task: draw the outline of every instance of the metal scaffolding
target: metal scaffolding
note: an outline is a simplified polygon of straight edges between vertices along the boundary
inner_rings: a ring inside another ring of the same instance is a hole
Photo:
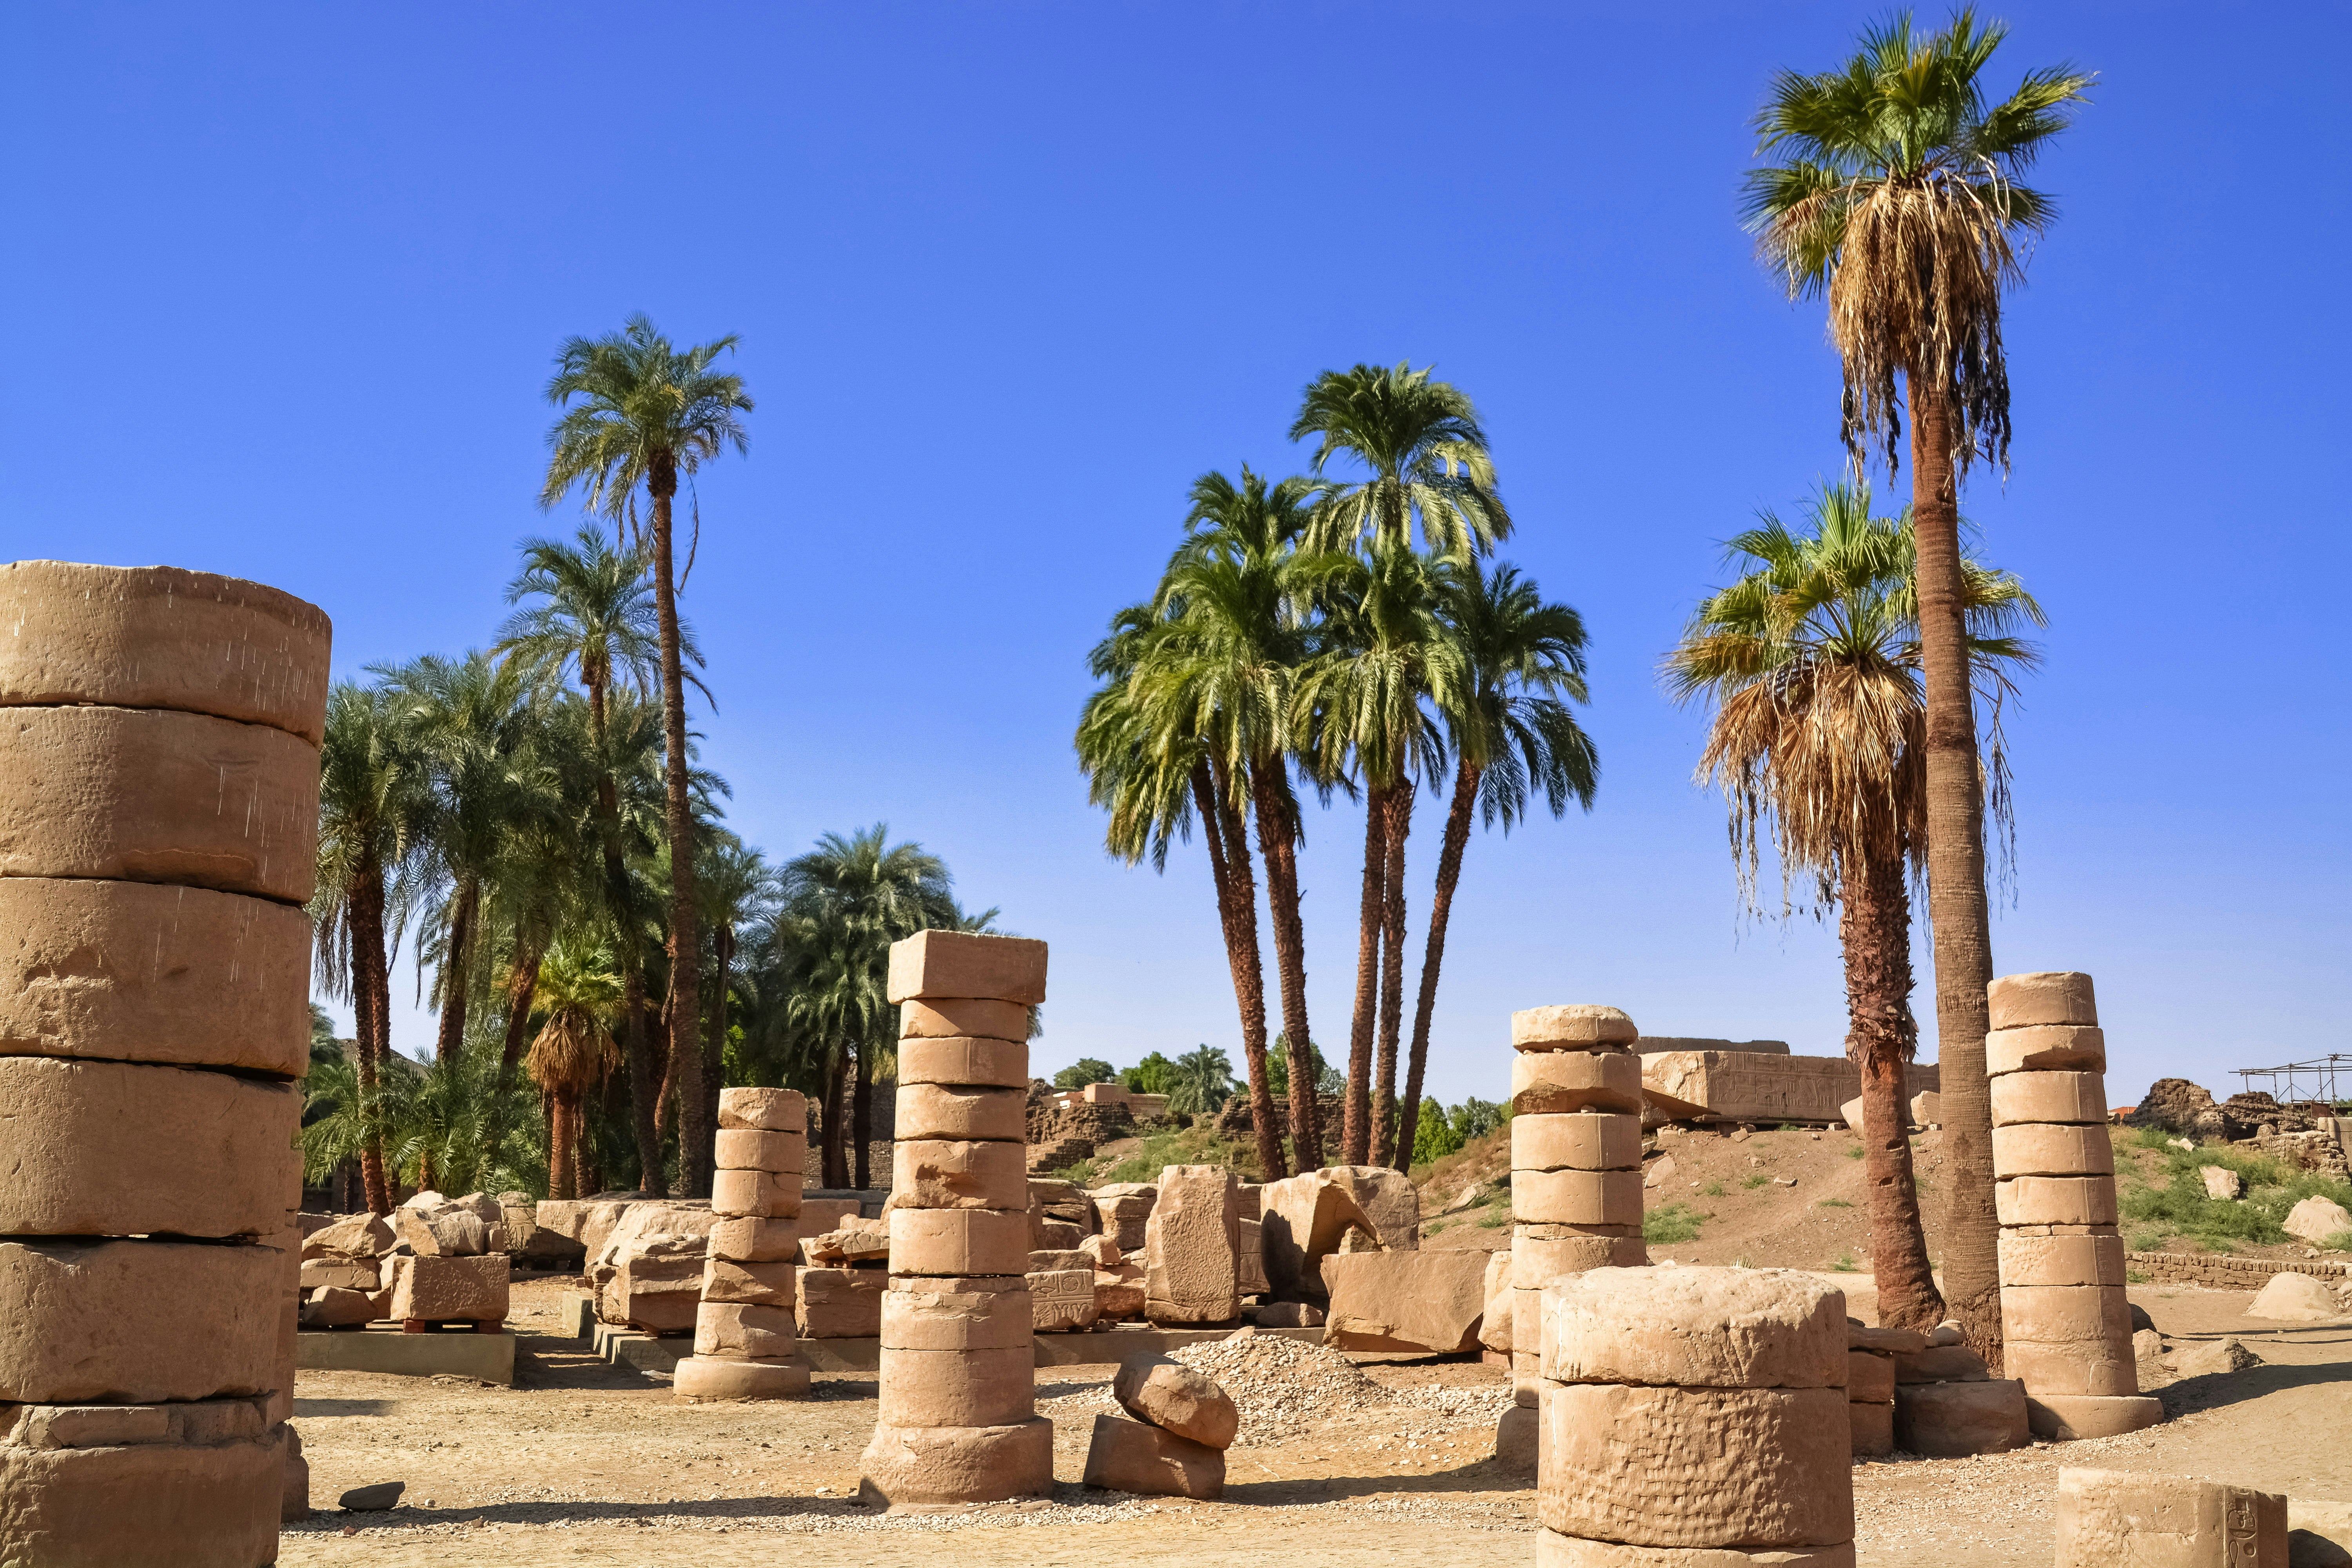
[[[2247,1092],[2256,1089],[2255,1079],[2266,1080],[2263,1086],[2281,1106],[2314,1105],[2331,1110],[2346,1102],[2339,1079],[2352,1079],[2352,1055],[2336,1053],[2319,1058],[2273,1067],[2233,1069]]]

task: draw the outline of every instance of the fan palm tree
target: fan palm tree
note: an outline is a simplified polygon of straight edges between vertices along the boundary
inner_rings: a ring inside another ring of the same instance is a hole
[[[616,1050],[606,1021],[621,999],[621,984],[607,954],[588,944],[564,940],[552,944],[541,968],[534,1005],[547,1018],[530,1048],[525,1068],[551,1103],[549,1180],[551,1197],[572,1199],[593,1189],[593,1183],[583,1180],[582,1105],[587,1092],[616,1065]]]
[[[1402,362],[1391,369],[1360,363],[1345,372],[1326,372],[1307,387],[1289,439],[1318,438],[1312,471],[1321,477],[1333,457],[1346,455],[1362,465],[1367,474],[1361,480],[1322,486],[1313,543],[1323,549],[1367,537],[1389,543],[1409,543],[1416,522],[1432,553],[1482,554],[1510,534],[1511,518],[1498,493],[1487,440],[1470,399],[1452,384],[1432,381],[1430,367],[1415,373]]]
[[[401,724],[398,706],[383,691],[343,681],[330,691],[321,751],[317,891],[311,904],[318,978],[323,992],[351,1000],[356,1022],[355,1105],[363,1123],[357,1147],[367,1204],[373,1213],[389,1214],[394,1204],[376,1107],[390,1051],[389,969],[421,852],[427,810],[424,762]]]
[[[612,703],[615,690],[642,699],[660,690],[660,621],[646,550],[609,545],[595,528],[583,526],[571,542],[532,538],[522,544],[523,569],[507,587],[508,603],[524,605],[502,626],[496,652],[519,662],[541,684],[562,684],[575,672],[588,697],[591,752],[594,760],[595,829],[604,858],[604,890],[623,974],[622,1032],[628,1068],[633,1120],[645,1189],[658,1195],[664,1191],[661,1141],[656,1123],[656,1092],[668,1055],[649,1038],[642,921],[632,917],[633,885],[626,865],[619,778],[613,752]],[[684,679],[698,686],[703,660],[690,627],[681,621],[677,628]]]
[[[1983,795],[1969,657],[1957,489],[1974,456],[2005,468],[2011,428],[2000,302],[2021,274],[2021,244],[2050,227],[2055,205],[2021,179],[2069,121],[2093,79],[2067,64],[2028,71],[2007,99],[1990,102],[1982,78],[2007,30],[1961,9],[1941,32],[1916,34],[1906,13],[1866,29],[1853,56],[1829,72],[1780,72],[1757,121],[1760,156],[1777,160],[1748,174],[1744,216],[1792,297],[1824,296],[1843,368],[1843,435],[1858,465],[1875,441],[1892,471],[1902,436],[1898,403],[1908,401],[1926,718],[1925,778],[1929,899],[1947,1148],[1954,1166],[1944,1265],[1950,1301],[1973,1346],[1997,1364],[2000,1340],[1988,1085],[1983,1058],[1992,965],[1984,870]]]
[[[1408,1156],[1414,1150],[1435,999],[1450,918],[1475,812],[1483,826],[1508,833],[1539,795],[1554,817],[1562,816],[1571,800],[1590,810],[1599,778],[1598,752],[1569,705],[1587,701],[1584,623],[1573,607],[1544,600],[1534,583],[1506,563],[1487,569],[1450,562],[1442,567],[1439,609],[1463,669],[1435,703],[1450,738],[1454,774],[1433,895],[1396,1146]]]
[[[1785,910],[1790,878],[1811,879],[1820,903],[1838,903],[1850,1022],[1847,1051],[1861,1073],[1874,1270],[1882,1324],[1924,1330],[1943,1320],[1946,1306],[1933,1281],[1911,1169],[1905,1066],[1916,1054],[1906,869],[1920,863],[1927,825],[1925,785],[1926,712],[1921,690],[1913,537],[1908,522],[1872,518],[1866,486],[1825,487],[1800,532],[1769,514],[1729,544],[1744,575],[1704,602],[1667,669],[1676,697],[1709,700],[1717,710],[1698,776],[1724,788],[1744,890],[1752,900],[1759,837],[1769,837],[1783,874]],[[1971,669],[1999,695],[2006,668],[2030,663],[2032,654],[2008,631],[2040,612],[2014,578],[1963,562]]]
[[[566,341],[547,397],[566,411],[551,432],[551,456],[541,503],[550,506],[577,486],[590,507],[616,520],[635,518],[634,497],[641,484],[648,494],[666,751],[666,813],[671,871],[668,952],[673,995],[698,996],[692,810],[685,713],[684,644],[675,600],[681,580],[674,569],[673,504],[679,482],[730,447],[744,452],[748,438],[740,417],[754,406],[740,377],[711,370],[713,361],[737,345],[733,334],[679,352],[640,313],[614,335]],[[697,1047],[698,1022],[690,1005],[672,1007],[668,1051],[684,1068],[680,1081],[687,1126],[715,1125],[715,1096],[708,1092]],[[711,1172],[704,1139],[682,1142],[681,1181],[688,1196],[708,1194]]]

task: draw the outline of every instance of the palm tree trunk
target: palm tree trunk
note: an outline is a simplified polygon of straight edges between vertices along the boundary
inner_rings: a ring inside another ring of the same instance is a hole
[[[373,856],[368,856],[356,873],[350,898],[351,981],[354,1005],[358,1078],[371,1122],[381,1083],[388,1030],[388,967],[383,915],[384,894],[383,870]],[[362,1151],[362,1185],[370,1212],[388,1215],[394,1205],[378,1130],[369,1129]]]
[[[551,1194],[560,1199],[571,1199],[580,1197],[577,1163],[578,1121],[578,1095],[576,1090],[566,1087],[554,1094],[550,1160]]]
[[[679,1098],[680,1185],[683,1196],[706,1197],[709,1193],[715,1119],[703,1079],[697,1026],[698,939],[695,897],[695,848],[688,780],[681,650],[673,569],[672,502],[677,482],[674,467],[657,460],[647,480],[652,500],[656,586],[663,692],[667,828],[671,855],[671,905],[668,941],[670,995],[687,999],[672,1010],[668,1048],[677,1067]]]
[[[1417,1139],[1417,1128],[1433,1011],[1452,903],[1466,848],[1482,771],[1465,757],[1459,761],[1444,837],[1433,897],[1403,1096],[1399,1115],[1399,1151],[1409,1165]]]
[[[723,923],[714,926],[713,935],[716,996],[704,1064],[706,1083],[709,1087],[715,1126],[718,1095],[724,1078],[724,1052],[729,1019],[730,983],[734,948],[733,928]]]
[[[1926,777],[1929,914],[1933,943],[1944,1147],[1952,1171],[1943,1261],[1948,1303],[1972,1347],[1997,1371],[2001,1364],[1998,1260],[1985,1041],[1992,971],[1984,862],[1981,785],[1965,626],[1950,410],[1943,389],[1906,376],[1913,406],[1912,447],[1917,593],[1926,715]]]
[[[1290,1117],[1294,1168],[1304,1173],[1322,1165],[1322,1142],[1305,991],[1304,945],[1296,860],[1297,830],[1279,764],[1253,763],[1251,782],[1262,856],[1266,868],[1269,911],[1274,924],[1281,1005],[1289,1058]]]
[[[480,886],[478,879],[469,876],[462,879],[457,891],[448,941],[442,968],[443,1002],[436,1043],[436,1059],[444,1063],[455,1060],[462,1047],[467,1017],[467,972],[474,931],[478,921]]]
[[[640,1187],[656,1197],[666,1195],[662,1138],[656,1113],[663,1071],[646,1026],[646,990],[638,933],[628,915],[628,880],[621,840],[616,782],[610,767],[606,687],[602,679],[589,681],[590,713],[597,758],[597,818],[604,864],[607,896],[623,974],[623,1043],[628,1065],[632,1123],[640,1162]]]
[[[1917,1030],[1908,1000],[1913,987],[1909,947],[1909,905],[1900,853],[1880,857],[1854,855],[1843,868],[1840,932],[1850,1018],[1847,1054],[1861,1071],[1863,1125],[1855,1130],[1865,1148],[1873,1263],[1881,1327],[1926,1331],[1944,1320],[1945,1309],[1934,1281],[1923,1228],[1907,1134],[1906,1064],[1916,1054]]]
[[[1217,835],[1211,842],[1217,872],[1220,909],[1239,1012],[1255,1138],[1264,1182],[1287,1175],[1268,1081],[1266,1056],[1266,1025],[1262,961],[1256,919],[1255,878],[1241,814],[1232,804],[1229,781],[1221,763],[1193,770],[1192,784],[1197,809]]]
[[[849,1186],[845,1152],[845,1053],[837,1047],[829,1056],[825,1072],[824,1098],[823,1161],[825,1185],[838,1190]]]
[[[526,1050],[530,1005],[543,956],[533,949],[511,968],[508,994],[508,1011],[502,1052],[485,1134],[483,1166],[486,1180],[497,1167],[506,1131],[505,1110],[520,1062]]]
[[[1396,1080],[1402,1005],[1402,975],[1407,914],[1404,889],[1406,843],[1415,795],[1414,781],[1406,776],[1389,791],[1385,805],[1383,888],[1383,942],[1378,1049],[1374,1070],[1375,1092],[1371,1163],[1402,1168],[1410,1162],[1398,1160]]]
[[[1373,1054],[1381,983],[1380,968],[1386,904],[1388,787],[1368,780],[1364,847],[1360,900],[1360,939],[1341,1144],[1341,1162],[1360,1166],[1370,1159]]]
[[[870,1185],[870,1157],[872,1140],[873,1042],[870,1037],[859,1045],[856,1054],[856,1069],[851,1121],[851,1138],[854,1147],[854,1186],[862,1191]]]
[[[674,1049],[666,1053],[664,1072],[656,1091],[656,1120],[657,1132],[677,1126],[678,1107],[677,1097],[679,1056]],[[666,1041],[671,1037],[675,1009],[675,994],[665,995],[656,1035]],[[683,1153],[681,1153],[681,1186],[685,1185],[683,1175]]]

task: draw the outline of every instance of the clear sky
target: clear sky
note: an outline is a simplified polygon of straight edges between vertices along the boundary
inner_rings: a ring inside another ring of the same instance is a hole
[[[701,479],[702,552],[684,601],[711,659],[706,757],[735,784],[732,825],[776,858],[877,818],[949,858],[964,900],[1053,944],[1052,994],[1035,1067],[1238,1042],[1231,993],[1198,847],[1158,875],[1108,861],[1068,745],[1088,649],[1115,607],[1149,591],[1200,470],[1305,466],[1282,436],[1310,376],[1360,361],[1430,363],[1478,400],[1519,530],[1505,552],[1588,617],[1603,781],[1596,810],[1473,840],[1438,1009],[1433,1091],[1503,1099],[1510,1011],[1559,1000],[1621,1005],[1651,1034],[1784,1037],[1804,1053],[1842,1049],[1843,994],[1830,928],[1740,921],[1719,805],[1690,784],[1703,721],[1661,700],[1655,665],[1719,567],[1718,541],[1838,470],[1836,369],[1818,305],[1790,306],[1754,263],[1733,207],[1768,73],[1838,58],[1869,5],[1570,5],[184,6],[19,7],[5,56],[5,279],[18,340],[0,384],[0,554],[198,567],[280,584],[333,615],[338,671],[488,641],[521,536],[574,526],[536,509],[554,346],[644,309],[679,341],[740,331],[753,447]],[[2229,1092],[2228,1069],[2345,1048],[2347,719],[2338,604],[2346,542],[2347,143],[2343,5],[2021,5],[1994,77],[2067,58],[2102,73],[2095,104],[2039,173],[2064,215],[2010,309],[2015,471],[1966,492],[1987,557],[2021,574],[2050,611],[2045,663],[2008,718],[2018,783],[2017,890],[1994,926],[1997,972],[2079,967],[2097,977],[2118,1103],[2165,1074]],[[1311,1005],[1320,1041],[1345,1045],[1360,818],[1343,805],[1307,822]],[[1440,819],[1429,802],[1412,839],[1415,953]]]

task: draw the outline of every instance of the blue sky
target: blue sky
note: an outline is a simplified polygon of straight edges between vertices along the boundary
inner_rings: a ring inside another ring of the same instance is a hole
[[[1655,663],[1719,568],[1717,541],[1837,471],[1836,370],[1818,306],[1790,306],[1755,265],[1732,214],[1768,73],[1835,59],[1867,6],[704,6],[650,28],[643,7],[43,6],[16,13],[7,58],[5,278],[19,335],[0,389],[0,555],[184,564],[283,585],[334,616],[338,670],[488,640],[520,536],[574,526],[536,509],[553,348],[644,309],[679,340],[741,332],[754,445],[701,479],[702,554],[684,599],[711,660],[706,757],[734,783],[733,825],[781,859],[823,831],[881,821],[949,857],[965,899],[1055,946],[1039,1068],[1238,1041],[1204,864],[1195,847],[1160,876],[1108,861],[1068,746],[1088,647],[1115,607],[1149,591],[1198,471],[1305,466],[1281,437],[1311,375],[1359,361],[1433,363],[1480,403],[1519,531],[1505,552],[1589,619],[1602,787],[1595,811],[1473,841],[1438,1011],[1432,1090],[1502,1099],[1512,1009],[1570,999],[1623,1005],[1649,1034],[1784,1037],[1807,1053],[1841,1049],[1843,995],[1830,928],[1740,920],[1719,806],[1690,784],[1702,720],[1661,700]],[[2038,4],[2020,9],[1995,77],[2066,57],[2102,73],[2095,103],[2040,173],[2064,212],[2007,317],[2018,435],[2009,482],[1979,476],[1964,499],[1991,559],[2020,573],[2051,612],[2044,664],[2008,721],[2018,781],[2018,891],[1994,926],[1997,971],[2080,967],[2097,976],[2118,1102],[2167,1074],[2234,1089],[2227,1070],[2344,1047],[2347,745],[2330,563],[2345,552],[2347,9]],[[1345,1042],[1360,818],[1342,805],[1307,824],[1311,1005],[1321,1042]],[[1413,952],[1438,832],[1433,801],[1412,839]]]

